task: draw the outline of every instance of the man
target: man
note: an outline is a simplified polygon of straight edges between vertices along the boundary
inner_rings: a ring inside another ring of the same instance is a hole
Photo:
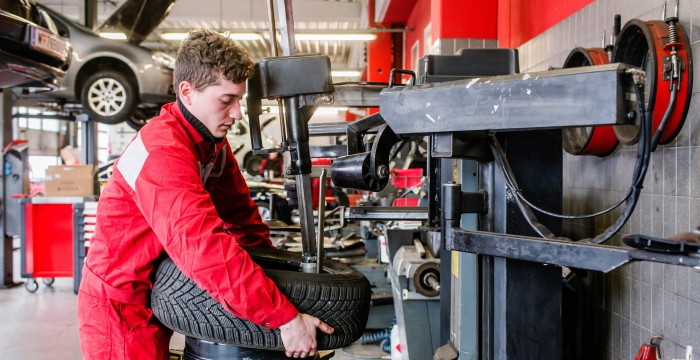
[[[266,175],[265,172],[269,171],[266,178],[273,178],[283,173],[283,162],[281,158],[279,158],[278,153],[273,152],[269,154],[267,158],[263,159],[260,164],[260,168],[259,171],[261,175]]]
[[[269,229],[262,221],[225,138],[228,128],[242,116],[239,101],[247,90],[245,81],[253,75],[253,64],[246,51],[231,40],[214,32],[199,29],[191,32],[178,51],[174,79],[178,100],[163,107],[160,114],[143,127],[116,163],[113,174],[99,201],[97,225],[84,268],[78,301],[79,329],[84,359],[168,359],[169,341],[172,333],[155,318],[148,306],[157,259],[165,254],[171,257],[179,269],[233,314],[269,328],[279,328],[287,356],[302,357],[315,355],[317,328],[329,334],[334,330],[315,317],[300,314],[239,245],[270,246]]]

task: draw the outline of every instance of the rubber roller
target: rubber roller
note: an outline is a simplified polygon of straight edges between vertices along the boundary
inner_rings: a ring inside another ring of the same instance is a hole
[[[336,187],[372,191],[380,191],[387,185],[389,178],[389,171],[384,165],[379,168],[376,177],[381,179],[377,179],[371,174],[370,162],[371,152],[367,152],[340,157],[334,160],[331,166],[331,179]]]

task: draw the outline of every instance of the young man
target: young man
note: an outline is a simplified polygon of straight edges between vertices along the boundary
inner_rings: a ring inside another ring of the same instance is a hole
[[[271,246],[268,227],[263,223],[225,138],[228,128],[242,116],[239,102],[246,90],[246,80],[253,75],[253,64],[246,51],[231,40],[214,32],[199,29],[191,32],[178,51],[174,79],[178,100],[163,107],[160,114],[143,127],[117,162],[112,176],[99,201],[97,226],[84,267],[78,302],[79,330],[84,359],[168,359],[169,341],[172,333],[155,318],[148,306],[157,259],[165,254],[171,257],[180,270],[233,314],[269,328],[279,328],[287,356],[300,357],[315,356],[317,328],[330,334],[334,329],[314,317],[300,314],[239,245]]]

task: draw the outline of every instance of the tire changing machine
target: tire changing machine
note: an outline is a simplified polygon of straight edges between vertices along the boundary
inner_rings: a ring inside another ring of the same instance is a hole
[[[291,0],[276,0],[280,13],[283,55],[279,58],[273,45],[273,57],[257,63],[255,77],[249,81],[248,105],[253,149],[259,154],[290,151],[292,161],[286,175],[295,176],[299,201],[304,264],[300,270],[313,272],[320,267],[310,197],[310,157],[334,157],[330,175],[337,187],[374,191],[381,190],[388,181],[388,152],[401,139],[429,137],[429,206],[425,208],[342,208],[335,212],[346,220],[425,220],[427,237],[441,239],[441,274],[450,274],[440,282],[439,345],[433,359],[565,359],[562,312],[562,268],[609,272],[632,261],[648,261],[687,266],[700,266],[700,258],[679,254],[672,255],[599,244],[598,238],[575,241],[554,236],[561,231],[561,223],[547,218],[540,222],[516,193],[524,193],[539,206],[561,213],[562,191],[561,128],[608,125],[641,125],[636,92],[645,81],[644,73],[623,63],[525,74],[518,74],[516,49],[468,50],[456,56],[427,56],[421,61],[421,75],[410,86],[385,88],[332,86],[328,59],[322,56],[295,56]],[[377,89],[380,113],[349,124],[309,126],[308,120],[318,106],[377,106]],[[258,119],[263,98],[280,101],[283,142],[279,149],[263,149]],[[188,338],[189,359],[240,359],[245,350]],[[314,135],[346,134],[348,140],[345,146],[310,147],[308,139]],[[627,200],[625,213],[631,213],[637,202]],[[250,359],[268,359],[268,353],[259,352]],[[648,141],[640,153],[648,160]],[[371,142],[364,142],[367,133],[376,134]],[[404,324],[421,328],[425,324]],[[274,19],[270,0],[270,19]],[[271,20],[271,34],[276,34]],[[651,127],[646,136],[651,139]]]

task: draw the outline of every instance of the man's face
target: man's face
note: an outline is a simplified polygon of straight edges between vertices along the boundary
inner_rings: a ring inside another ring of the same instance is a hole
[[[236,84],[229,80],[224,79],[220,72],[218,75],[219,79],[217,84],[213,84],[201,90],[195,90],[193,86],[188,82],[184,81],[180,83],[179,89],[180,99],[191,113],[204,124],[209,131],[216,137],[221,138],[225,137],[228,130],[233,124],[235,120],[240,120],[242,116],[239,100],[240,101],[246,91],[246,82]]]

